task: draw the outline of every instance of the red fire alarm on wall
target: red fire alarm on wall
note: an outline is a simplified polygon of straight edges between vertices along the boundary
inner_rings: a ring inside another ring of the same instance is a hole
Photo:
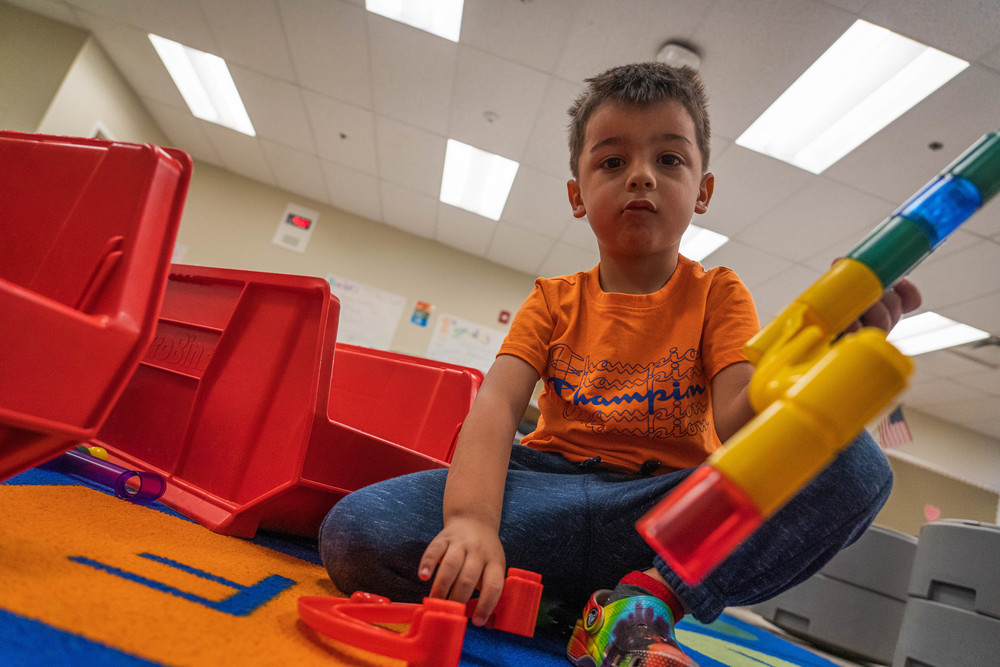
[[[509,322],[511,317],[511,313],[507,310],[503,310],[499,312],[498,320],[500,323],[505,324]]]

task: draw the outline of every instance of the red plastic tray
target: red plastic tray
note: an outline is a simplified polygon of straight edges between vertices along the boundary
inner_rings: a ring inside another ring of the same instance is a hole
[[[152,338],[191,171],[191,161],[184,152],[152,146],[0,131],[0,327],[0,480],[53,458],[77,442],[92,439],[128,381]]]
[[[336,344],[339,303],[324,279],[226,269],[173,265],[155,337],[137,371],[98,436],[99,443],[131,466],[160,473],[169,481],[162,501],[216,532],[249,538],[258,528],[313,537],[331,505],[352,490],[390,477],[447,465],[457,432],[483,377],[476,371],[401,355]]]

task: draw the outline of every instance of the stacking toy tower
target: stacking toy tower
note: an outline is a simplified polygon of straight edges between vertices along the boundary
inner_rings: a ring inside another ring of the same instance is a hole
[[[913,367],[911,361],[887,341],[884,332],[870,327],[841,337],[841,333],[882,296],[883,291],[909,272],[1000,190],[1000,133],[986,134],[871,232],[853,251],[834,265],[745,346],[746,355],[756,369],[750,384],[750,402],[758,415],[636,524],[639,532],[687,583],[698,583],[762,523],[785,504],[838,454],[904,387]]]

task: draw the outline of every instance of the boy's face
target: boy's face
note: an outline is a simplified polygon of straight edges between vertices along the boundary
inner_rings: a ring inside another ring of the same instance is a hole
[[[684,106],[672,100],[643,106],[606,103],[595,109],[587,124],[578,167],[579,177],[568,182],[568,194],[575,218],[587,217],[598,241],[602,258],[611,257],[621,260],[643,258],[656,254],[676,256],[682,236],[694,214],[706,212],[714,185],[714,176],[702,173],[702,158],[697,145],[694,123]]]

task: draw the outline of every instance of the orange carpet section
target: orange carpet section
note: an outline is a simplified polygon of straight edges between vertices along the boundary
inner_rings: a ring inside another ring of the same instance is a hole
[[[400,665],[404,663],[347,646],[317,634],[298,619],[297,600],[302,595],[338,595],[322,567],[239,539],[211,533],[200,525],[79,486],[10,486],[0,486],[0,603],[7,610],[155,662],[177,665]]]

